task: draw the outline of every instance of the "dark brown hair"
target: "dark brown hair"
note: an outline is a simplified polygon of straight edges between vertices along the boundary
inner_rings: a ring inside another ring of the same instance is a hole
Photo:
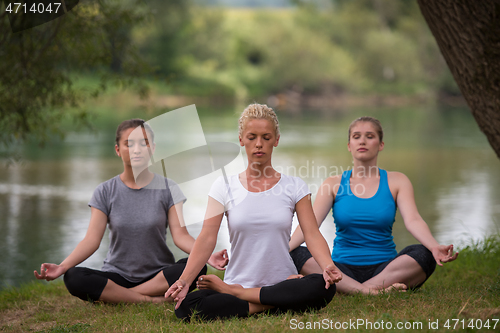
[[[356,119],[350,124],[348,132],[348,142],[350,142],[350,137],[352,128],[359,122],[369,122],[373,124],[381,142],[383,141],[383,131],[382,126],[379,120],[375,118],[367,116],[363,116]]]
[[[121,138],[122,132],[130,128],[135,128],[140,126],[144,129],[148,131],[150,136],[151,141],[154,142],[154,133],[152,129],[149,124],[144,121],[143,119],[135,118],[136,119],[131,119],[123,121],[118,127],[116,131],[116,135],[115,140],[117,145],[119,146],[119,142]]]

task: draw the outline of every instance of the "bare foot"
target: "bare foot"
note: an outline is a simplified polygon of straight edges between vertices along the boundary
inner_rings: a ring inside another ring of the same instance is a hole
[[[287,280],[292,279],[299,279],[304,277],[304,275],[300,274],[297,274],[293,275],[289,275],[291,276],[287,277]]]
[[[149,298],[152,303],[160,303],[169,302],[173,302],[173,299],[169,297],[170,298],[166,298],[163,296],[153,296]]]
[[[198,278],[197,284],[197,289],[209,289],[214,290],[218,292],[223,293],[234,295],[236,291],[243,289],[242,285],[237,284],[229,285],[222,281],[218,276],[214,275],[203,275]]]
[[[378,292],[391,292],[395,291],[400,292],[406,292],[407,288],[407,287],[405,284],[401,283],[395,283],[390,286],[384,289],[382,289]]]
[[[354,292],[360,292],[364,294],[372,295],[376,295],[381,293],[394,292],[406,292],[407,288],[406,284],[400,283],[395,283],[385,288],[376,286],[372,286],[371,288],[367,287],[363,289],[355,290],[352,291]]]

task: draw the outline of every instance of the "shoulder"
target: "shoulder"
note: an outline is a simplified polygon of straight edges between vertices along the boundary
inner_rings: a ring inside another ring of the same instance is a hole
[[[108,207],[114,196],[118,195],[117,194],[116,190],[118,182],[121,182],[118,175],[108,180],[99,184],[95,189],[91,198],[89,202],[89,206],[97,208],[102,211],[107,215],[110,213]]]
[[[342,179],[342,174],[339,175],[331,176],[324,180],[322,184],[325,185],[336,185],[340,184],[340,183]]]
[[[387,171],[387,177],[390,189],[391,188],[399,189],[407,187],[412,187],[411,182],[408,177],[404,174],[400,172],[391,171]]]
[[[386,171],[387,173],[388,180],[393,181],[409,181],[409,178],[404,174],[400,172],[392,171]]]
[[[162,176],[158,176],[163,178],[167,187],[168,188],[177,187],[179,186],[177,182],[169,178],[166,178]]]
[[[225,189],[229,186],[234,185],[237,180],[238,182],[238,175],[231,175],[227,176],[219,176],[213,183],[211,187],[212,190],[216,190]]]
[[[119,175],[118,175],[114,177],[101,183],[96,187],[95,191],[105,191],[110,190],[116,187],[116,186],[120,180]]]
[[[324,195],[329,195],[335,197],[338,189],[341,186],[342,174],[339,175],[331,176],[324,180],[322,184],[321,183],[321,187],[318,191],[318,193],[320,193]]]
[[[287,184],[292,184],[299,188],[302,187],[307,186],[306,182],[301,178],[300,177],[290,176],[282,173],[281,176],[281,183],[286,185]]]
[[[305,181],[299,177],[284,175],[286,174],[281,174],[280,186],[284,189],[284,193],[291,198],[294,202],[296,204],[303,198],[311,194],[309,187]]]
[[[145,188],[152,189],[167,190],[171,192],[177,188],[178,188],[178,184],[173,180],[162,175],[155,173],[153,173],[153,178],[150,183]]]

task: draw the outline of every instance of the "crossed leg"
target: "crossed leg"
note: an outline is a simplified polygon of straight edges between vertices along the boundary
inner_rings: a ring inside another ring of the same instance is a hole
[[[154,278],[136,287],[128,289],[117,284],[110,279],[109,278],[98,300],[107,303],[119,303],[123,302],[130,303],[137,303],[146,302],[161,303],[169,300],[166,299],[162,296],[155,293],[155,287],[153,286],[149,287],[151,281],[157,278],[160,273],[167,286],[165,290],[168,290],[168,284],[163,276],[162,271]],[[147,284],[149,285],[145,287],[141,287]]]
[[[100,271],[83,267],[74,267],[69,269],[64,276],[64,282],[69,292],[73,295],[85,301],[100,301],[108,303],[117,303],[124,302],[131,303],[150,302],[159,303],[167,301],[174,301],[171,299],[165,299],[163,295],[169,287],[169,281],[175,281],[181,274],[185,266],[186,259],[181,259],[176,264],[169,266],[156,274],[148,280],[140,284],[134,283],[127,280],[122,276],[116,273]],[[206,274],[206,267],[204,267],[198,275]],[[194,289],[194,284],[190,286],[190,290]]]
[[[269,305],[264,305],[260,303],[260,292],[261,288],[244,288],[238,284],[227,284],[221,280],[218,276],[214,275],[201,275],[197,282],[197,287],[201,290],[206,289],[210,289],[216,291],[220,293],[229,294],[234,296],[249,303],[249,315],[261,312],[274,307]]]
[[[73,267],[67,271],[64,277],[64,282],[69,292],[73,295],[85,301],[99,301],[107,303],[118,303],[123,302],[130,303],[153,302],[157,303],[166,301],[158,296],[154,293],[146,294],[132,288],[133,287],[139,287],[142,285],[136,286],[116,273],[106,272],[80,267]],[[156,275],[152,280],[159,279]],[[144,283],[148,285],[151,280]],[[161,271],[159,274],[164,275]]]
[[[393,290],[404,291],[409,287],[414,287],[424,282],[426,278],[425,272],[415,259],[405,254],[398,257],[392,261],[378,274],[363,283],[361,283],[344,274],[342,280],[336,284],[338,291],[347,294],[357,293],[372,294]],[[315,273],[322,273],[321,269],[314,259],[310,257],[299,272],[304,275]]]
[[[335,295],[336,288],[333,284],[329,289],[325,289],[325,282],[321,274],[312,274],[305,277],[294,275],[274,285],[257,288],[245,288],[240,285],[228,285],[215,275],[200,275],[197,285],[200,290],[189,293],[175,312],[178,318],[189,319],[194,314],[199,317],[209,320],[217,318],[243,317],[269,309],[276,309],[276,311],[285,311],[302,312],[310,310],[318,310],[326,306]]]
[[[165,299],[163,296],[168,289],[169,285],[162,271],[160,271],[156,276],[149,280],[135,287],[128,289],[140,294],[150,296],[161,296]],[[171,298],[169,301],[173,301]]]

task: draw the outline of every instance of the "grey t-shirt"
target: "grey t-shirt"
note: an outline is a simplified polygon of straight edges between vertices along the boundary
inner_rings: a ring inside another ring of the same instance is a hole
[[[174,181],[155,174],[152,182],[142,189],[131,189],[122,182],[119,175],[99,185],[96,189],[88,205],[98,209],[107,215],[108,221],[110,245],[102,270],[105,271],[118,273],[131,282],[139,282],[175,262],[174,257],[166,244],[166,235],[168,223],[168,211],[173,205],[186,200],[185,196]]]

